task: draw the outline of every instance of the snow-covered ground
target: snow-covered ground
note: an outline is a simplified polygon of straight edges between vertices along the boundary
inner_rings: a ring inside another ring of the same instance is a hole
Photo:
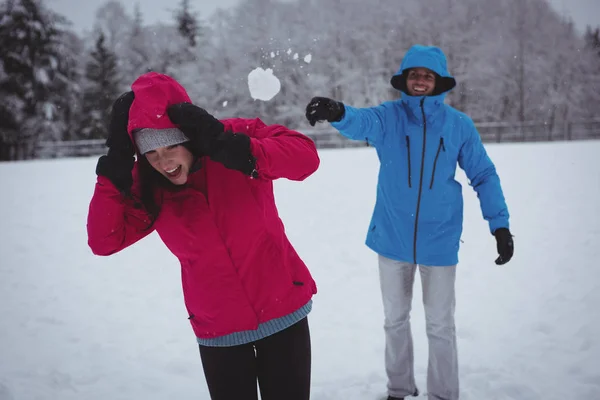
[[[0,164],[0,399],[5,400],[121,400],[208,399],[196,343],[183,308],[178,261],[167,251],[155,234],[121,253],[107,258],[93,256],[86,245],[86,212],[95,181],[95,158]],[[465,227],[457,285],[457,314],[462,400],[527,400],[600,399],[600,161],[600,142],[488,145],[488,149],[500,172],[511,214],[516,251],[514,259],[506,266],[495,266],[495,243],[481,215],[475,193],[465,183]],[[321,169],[304,183],[281,181],[276,184],[278,203],[290,237],[312,271],[319,286],[310,320],[314,352],[313,400],[376,400],[385,394],[382,317],[375,256],[363,243],[374,200],[378,161],[372,148],[321,151]],[[417,273],[413,318],[417,380],[421,390],[425,390],[427,347],[419,282]]]

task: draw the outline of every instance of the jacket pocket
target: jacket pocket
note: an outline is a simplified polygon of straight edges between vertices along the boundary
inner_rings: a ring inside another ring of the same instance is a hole
[[[432,189],[433,187],[436,169],[439,156],[441,151],[445,151],[445,147],[443,137],[440,137],[440,141],[437,150],[433,166],[431,179],[429,189]]]

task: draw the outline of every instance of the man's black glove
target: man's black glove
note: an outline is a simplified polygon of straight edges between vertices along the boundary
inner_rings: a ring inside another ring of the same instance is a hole
[[[312,127],[318,122],[323,121],[333,122],[340,121],[344,115],[345,111],[344,104],[338,101],[323,97],[313,97],[307,106],[305,115]]]
[[[179,103],[170,106],[167,110],[169,118],[189,139],[194,155],[198,157],[211,155],[214,151],[213,147],[218,136],[224,132],[224,125],[217,119],[203,109],[190,103]]]
[[[124,194],[129,195],[133,181],[132,174],[135,150],[132,142],[127,131],[129,110],[134,99],[134,93],[131,91],[123,94],[113,103],[108,131],[108,136],[106,144],[109,148],[107,155],[101,156],[97,163],[96,174],[107,178]]]
[[[498,265],[502,265],[507,263],[512,258],[514,251],[514,245],[511,232],[506,228],[498,228],[494,233],[497,243],[497,250],[499,255],[495,262]]]
[[[191,146],[197,157],[208,156],[211,160],[222,163],[227,168],[237,170],[247,175],[256,177],[255,165],[256,161],[250,150],[250,139],[247,135],[240,133],[225,132],[223,124],[204,109],[189,103],[179,103],[169,107],[167,111],[170,120],[179,127],[190,140]]]

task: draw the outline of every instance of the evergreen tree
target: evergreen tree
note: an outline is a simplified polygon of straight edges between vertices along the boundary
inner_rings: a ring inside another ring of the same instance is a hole
[[[60,125],[61,136],[54,139],[69,140],[76,140],[80,137],[79,124],[81,117],[82,89],[80,84],[82,80],[82,72],[80,66],[80,56],[84,50],[84,46],[82,41],[75,33],[67,32],[62,37],[60,45],[57,50],[61,55],[58,61],[57,70],[60,71],[60,79],[55,80],[55,85],[56,90],[52,92],[51,97],[52,103],[56,105],[58,113],[60,117]]]
[[[126,76],[125,78],[129,80],[143,73],[147,72],[150,67],[150,58],[149,54],[147,32],[144,26],[142,13],[139,7],[139,3],[135,4],[133,23],[129,37],[128,50],[125,56],[120,58],[123,62],[123,67]]]
[[[117,60],[115,54],[109,51],[106,46],[104,33],[100,33],[96,41],[95,48],[91,53],[91,59],[86,66],[86,73],[85,71],[86,83],[83,98],[83,117],[81,130],[86,138],[107,138],[107,127],[111,106],[115,99],[119,94],[119,79],[117,71]]]
[[[134,8],[134,12],[133,25],[131,37],[138,37],[142,34],[143,24],[143,17],[139,4],[139,2],[136,2]]]
[[[191,12],[189,0],[182,0],[180,8],[176,13],[176,20],[179,33],[187,40],[191,47],[195,47],[197,43],[200,32],[199,24],[197,16]]]
[[[589,26],[586,27],[585,37],[586,47],[593,51],[600,57],[600,26],[593,29]]]
[[[56,99],[71,89],[68,76],[71,67],[62,62],[61,44],[66,34],[63,25],[67,22],[64,18],[46,9],[39,0],[8,0],[0,5],[0,78],[0,95],[2,99],[0,107],[0,147],[10,145],[20,147],[19,154],[0,150],[0,158],[27,158],[33,156],[35,142],[45,139],[55,140],[61,136],[61,114]]]

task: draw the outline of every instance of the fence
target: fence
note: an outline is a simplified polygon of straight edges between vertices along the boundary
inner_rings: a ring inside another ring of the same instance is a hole
[[[475,123],[484,143],[559,141],[600,139],[600,119],[590,119],[577,121],[566,121],[553,126],[542,122],[527,122],[523,123],[513,122],[487,122]],[[53,158],[87,156],[93,156],[106,153],[105,139],[91,140],[61,141],[53,142],[23,143],[16,145],[0,145],[0,160],[9,160],[39,158]],[[368,145],[363,141],[352,141],[342,136],[334,129],[330,127],[326,129],[303,130],[303,133],[310,137],[319,149],[336,148],[363,147]]]
[[[600,119],[590,119],[577,121],[567,121],[553,126],[543,122],[483,122],[475,124],[484,143],[520,142],[562,141],[579,140],[600,139]],[[333,129],[303,132],[314,140],[318,148],[334,148],[366,146],[366,142],[348,140]]]

